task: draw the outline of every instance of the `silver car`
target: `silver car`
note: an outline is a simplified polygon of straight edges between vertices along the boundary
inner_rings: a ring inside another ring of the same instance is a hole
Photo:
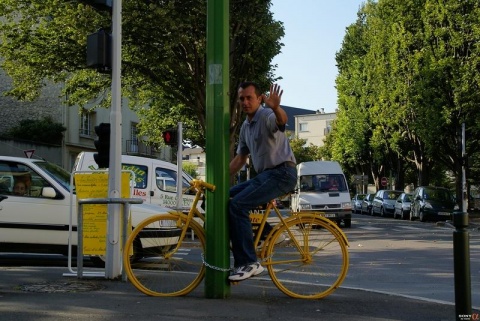
[[[408,193],[402,193],[397,199],[395,204],[394,213],[394,218],[396,219],[397,217],[404,220],[408,220],[410,217],[410,211],[412,198],[412,194]]]
[[[361,213],[362,211],[362,202],[366,194],[356,194],[352,199],[352,213]]]
[[[374,216],[378,214],[383,217],[388,215],[393,216],[394,214],[395,203],[397,199],[403,191],[393,190],[379,190],[375,195],[372,206],[372,215]]]

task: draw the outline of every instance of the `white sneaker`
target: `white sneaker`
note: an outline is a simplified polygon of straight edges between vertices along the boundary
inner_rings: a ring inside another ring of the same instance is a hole
[[[233,273],[227,278],[231,281],[239,281],[244,280],[253,276],[255,276],[263,272],[264,271],[264,267],[260,265],[259,261],[254,263],[248,264],[234,269]]]

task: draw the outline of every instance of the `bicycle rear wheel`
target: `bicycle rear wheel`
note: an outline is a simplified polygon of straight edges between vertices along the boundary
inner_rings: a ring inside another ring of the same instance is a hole
[[[340,286],[346,276],[348,270],[349,258],[346,238],[332,225],[336,223],[323,220],[314,214],[303,214],[299,213],[286,221],[286,225],[279,226],[277,230],[268,241],[265,264],[272,280],[279,290],[294,298],[317,299],[327,296]],[[274,244],[281,234],[286,235],[286,240],[280,243]]]
[[[205,246],[204,230],[198,223],[192,220],[188,228],[194,231],[195,239],[191,240],[187,236],[180,240],[180,235],[186,224],[186,214],[161,214],[146,219],[137,226],[129,237],[124,250],[123,261],[124,267],[129,280],[140,291],[151,296],[179,296],[187,294],[197,287],[204,277],[205,269],[202,258]],[[132,254],[134,259],[131,259]]]

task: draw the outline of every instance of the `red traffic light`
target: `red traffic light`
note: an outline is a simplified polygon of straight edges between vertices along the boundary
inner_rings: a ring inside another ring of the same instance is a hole
[[[162,133],[163,139],[165,144],[170,146],[178,144],[177,143],[177,131],[175,130],[167,130]]]

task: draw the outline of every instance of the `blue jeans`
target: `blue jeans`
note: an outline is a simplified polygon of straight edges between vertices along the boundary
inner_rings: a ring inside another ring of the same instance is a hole
[[[257,261],[256,253],[254,248],[252,226],[249,217],[249,211],[278,197],[290,192],[294,189],[297,179],[297,172],[295,167],[279,167],[273,169],[265,170],[252,179],[234,186],[230,189],[229,216],[229,230],[235,267],[246,265]]]

